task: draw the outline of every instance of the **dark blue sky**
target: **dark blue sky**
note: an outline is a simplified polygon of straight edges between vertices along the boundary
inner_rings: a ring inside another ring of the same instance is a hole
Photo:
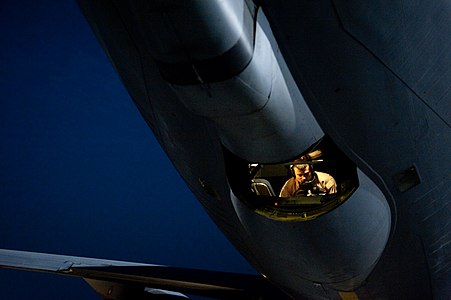
[[[70,1],[9,1],[0,5],[0,139],[0,248],[12,249],[152,263],[237,272],[252,272],[251,268],[222,235],[187,188],[154,138],[124,89],[74,2]],[[0,299],[100,299],[81,279],[20,271],[0,270]]]

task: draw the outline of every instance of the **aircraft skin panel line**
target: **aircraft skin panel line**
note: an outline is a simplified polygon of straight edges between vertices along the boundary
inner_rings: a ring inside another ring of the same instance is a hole
[[[449,24],[451,14],[449,10],[440,8],[447,0],[442,0],[431,2],[422,1],[420,10],[414,5],[407,5],[403,3],[396,3],[384,14],[384,18],[380,18],[381,8],[378,2],[367,3],[363,5],[357,1],[349,1],[333,0],[338,16],[346,31],[366,47],[414,92],[417,97],[449,127],[451,126],[451,116],[446,114],[451,96],[451,73],[445,64],[440,63],[451,60],[451,40],[443,37],[451,35]],[[416,19],[425,20],[422,22],[405,22],[406,19]],[[428,19],[430,15],[434,15],[434,24],[432,25]],[[371,24],[377,24],[376,29],[370,30]],[[391,44],[390,48],[383,47],[386,44]]]

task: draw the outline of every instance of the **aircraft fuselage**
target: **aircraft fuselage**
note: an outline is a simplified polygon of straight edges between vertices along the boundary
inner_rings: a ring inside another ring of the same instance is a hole
[[[409,5],[400,1],[360,5],[355,1],[318,1],[310,3],[263,1],[258,8],[250,1],[166,1],[113,3],[106,1],[79,1],[84,13],[112,61],[139,110],[183,178],[214,221],[231,242],[256,269],[288,294],[296,298],[338,299],[349,293],[365,298],[428,298],[449,294],[449,215],[450,181],[449,136],[450,62],[451,44],[447,38],[451,32],[446,16],[451,14],[444,3]],[[252,206],[245,185],[232,178],[254,179],[232,173],[252,164],[273,166],[291,161],[325,139],[331,141],[328,150],[335,159],[336,173],[342,191],[334,204],[321,203],[302,214],[302,208],[280,210],[277,202],[265,207],[267,213]]]

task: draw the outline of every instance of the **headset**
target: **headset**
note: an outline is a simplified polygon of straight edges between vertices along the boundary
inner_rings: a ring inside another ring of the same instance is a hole
[[[309,166],[309,170],[313,175],[311,180],[302,182],[302,185],[306,185],[310,184],[315,181],[316,175],[314,172],[313,164],[311,162],[301,161],[296,161],[298,162],[290,165],[290,170],[293,177],[297,176],[296,175],[294,169],[295,167],[303,165],[307,165]],[[303,168],[305,168],[304,166]]]
[[[292,175],[295,176],[294,168],[296,167],[296,168],[300,169],[304,169],[304,167],[300,168],[297,166],[308,165],[309,165],[309,170],[312,170],[313,165],[308,162],[302,161],[296,161],[288,166]]]

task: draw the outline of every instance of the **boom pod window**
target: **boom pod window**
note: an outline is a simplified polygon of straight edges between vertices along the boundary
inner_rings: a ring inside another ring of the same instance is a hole
[[[267,164],[256,162],[249,162],[239,158],[225,149],[224,151],[226,163],[227,176],[233,192],[238,198],[258,214],[272,219],[286,221],[304,221],[318,217],[334,209],[347,200],[358,187],[357,168],[336,146],[330,139],[326,136],[291,160],[273,164]],[[287,185],[291,186],[292,193],[285,192]]]

